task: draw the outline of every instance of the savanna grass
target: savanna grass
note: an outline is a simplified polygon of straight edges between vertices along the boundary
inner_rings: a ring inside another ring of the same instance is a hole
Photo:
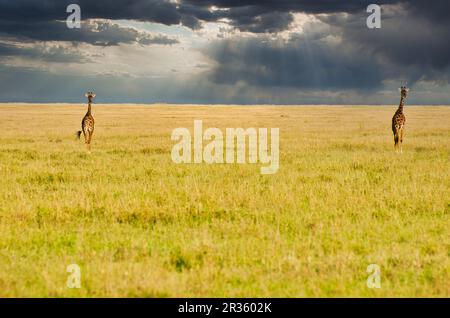
[[[0,296],[5,297],[192,297],[254,296],[259,297],[346,297],[427,296],[448,297],[450,293],[450,165],[450,107],[406,107],[407,124],[403,155],[394,152],[390,121],[396,107],[243,106],[94,105],[93,112],[96,122],[91,155],[87,154],[83,143],[73,138],[86,108],[81,105],[33,105],[13,104],[0,107]],[[280,127],[280,169],[276,175],[260,175],[259,164],[177,165],[171,161],[171,131],[178,127],[193,128],[193,119],[202,119],[204,127]],[[81,289],[67,289],[67,265],[77,263],[82,270]],[[366,286],[368,264],[378,264],[381,269],[381,289],[371,289]]]

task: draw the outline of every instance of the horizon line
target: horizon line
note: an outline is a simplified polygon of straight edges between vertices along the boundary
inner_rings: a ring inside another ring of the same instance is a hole
[[[376,106],[399,106],[395,104],[331,104],[327,103],[307,104],[309,103],[303,104],[300,103],[296,104],[292,103],[278,104],[263,103],[259,104],[255,103],[180,103],[158,102],[145,103],[139,102],[126,102],[104,103],[96,103],[92,103],[99,106],[114,105],[156,105],[179,106],[327,106],[331,107],[340,106],[363,106],[367,107]],[[86,102],[16,102],[1,102],[0,100],[0,105],[27,105],[31,106],[46,105],[86,105]],[[449,107],[450,104],[410,104],[404,106],[409,107],[417,107],[438,106]]]

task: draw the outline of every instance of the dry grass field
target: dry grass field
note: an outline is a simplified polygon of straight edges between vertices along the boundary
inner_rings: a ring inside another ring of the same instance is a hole
[[[42,105],[2,104],[0,110],[0,297],[232,297],[323,297],[450,296],[450,107],[405,107],[407,122],[403,154],[394,153],[390,122],[396,107],[342,106],[185,106],[163,105],[93,105],[93,112],[96,122],[92,154],[87,155],[83,142],[73,138],[87,109],[85,105]],[[280,127],[280,169],[275,175],[260,175],[260,164],[174,164],[171,159],[171,131],[179,126],[193,129],[193,119],[202,119],[204,127]],[[378,264],[381,270],[381,289],[371,289],[366,286],[368,264]],[[81,269],[81,289],[71,289],[66,284],[69,264],[78,264]]]

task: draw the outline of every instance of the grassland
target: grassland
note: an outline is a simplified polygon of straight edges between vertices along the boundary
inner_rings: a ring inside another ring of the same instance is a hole
[[[450,296],[450,107],[406,107],[407,127],[403,155],[395,154],[389,123],[396,107],[244,107],[222,106],[206,107],[159,105],[94,105],[93,112],[96,122],[92,154],[87,155],[83,143],[73,139],[85,110],[83,105],[11,105],[0,105],[0,297],[7,297],[117,297],[187,297],[196,296],[323,297]],[[171,131],[177,127],[192,128],[194,119],[203,119],[204,127],[280,127],[280,169],[276,175],[261,175],[258,164],[209,165],[205,164],[177,165],[171,162]],[[77,263],[82,269],[81,289],[67,289],[67,265]],[[366,267],[373,263],[381,267],[381,289],[368,289]]]

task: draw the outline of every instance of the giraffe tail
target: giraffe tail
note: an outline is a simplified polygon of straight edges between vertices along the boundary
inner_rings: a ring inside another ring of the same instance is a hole
[[[76,135],[77,139],[81,139],[80,138],[82,131],[77,131],[75,135]]]

